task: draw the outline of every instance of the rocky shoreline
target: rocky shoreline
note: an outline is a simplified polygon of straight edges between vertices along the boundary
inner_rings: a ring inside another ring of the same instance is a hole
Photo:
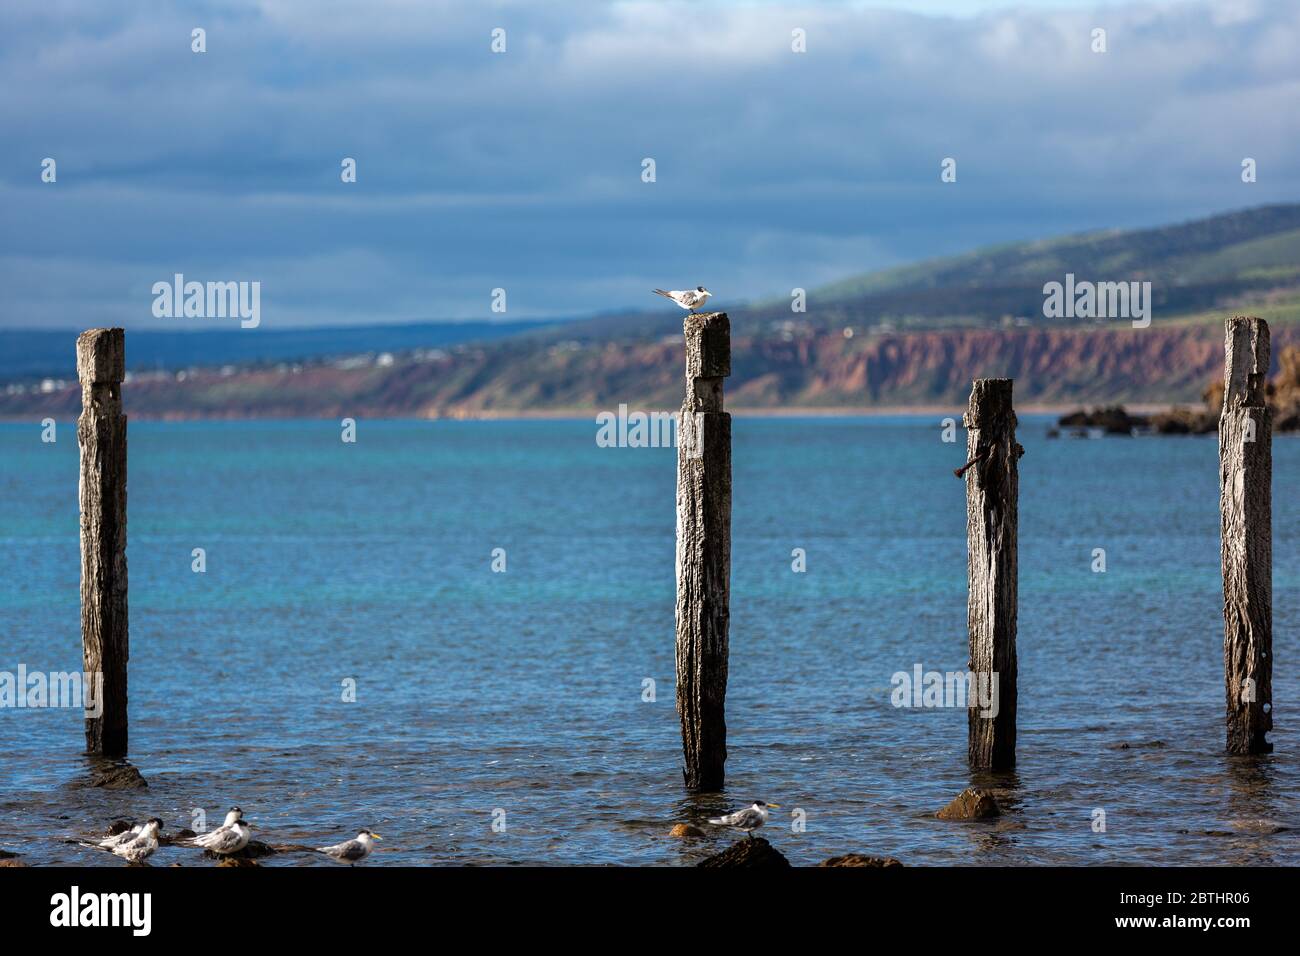
[[[695,866],[705,868],[754,869],[791,869],[794,865],[766,839],[751,835],[738,839],[725,849],[700,861]],[[932,814],[937,820],[962,822],[990,822],[1004,815],[994,793],[984,788],[968,787],[944,807]],[[251,839],[246,847],[233,854],[219,855],[204,849],[200,857],[222,867],[257,867],[259,859],[280,854],[317,853],[314,847],[297,844],[269,843]],[[814,864],[817,868],[896,868],[905,865],[896,857],[847,852]],[[189,828],[159,835],[158,842],[161,846],[191,847],[195,832]],[[693,824],[679,823],[671,828],[667,836],[682,839],[705,838],[710,834]],[[20,854],[0,850],[0,867],[27,867]],[[115,820],[107,828],[103,836],[114,836],[132,828],[130,820]],[[85,839],[68,839],[69,843],[92,847]],[[148,866],[144,862],[127,864],[133,866]],[[173,862],[170,867],[181,867],[181,863]]]
[[[1217,433],[1222,404],[1224,387],[1221,380],[1215,380],[1202,393],[1203,406],[1177,406],[1148,416],[1129,413],[1123,405],[1103,406],[1076,410],[1060,417],[1056,428],[1049,430],[1048,437],[1059,437],[1064,430],[1074,437],[1091,437],[1096,434],[1130,436],[1149,434],[1170,435],[1200,435]],[[1273,433],[1300,432],[1300,347],[1292,345],[1285,347],[1279,355],[1279,373],[1266,385],[1266,396],[1273,418]]]

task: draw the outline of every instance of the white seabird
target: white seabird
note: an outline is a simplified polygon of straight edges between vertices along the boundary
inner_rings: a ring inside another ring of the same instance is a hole
[[[320,847],[318,851],[328,856],[337,862],[352,865],[366,858],[374,850],[374,841],[382,839],[379,835],[367,830],[362,830],[355,839],[349,840],[332,846]]]
[[[749,807],[726,814],[718,818],[710,818],[708,822],[715,825],[726,826],[744,832],[752,838],[753,831],[761,827],[767,822],[770,809],[779,808],[778,804],[768,804],[762,801],[757,801]]]
[[[134,839],[111,848],[113,853],[133,863],[142,862],[156,851],[159,845],[158,836],[159,829],[162,825],[162,819],[152,818],[143,825],[138,835]]]
[[[144,824],[136,824],[127,830],[103,839],[92,845],[88,843],[82,845],[111,850],[130,842],[141,834]]]
[[[195,837],[192,842],[196,846],[209,850],[218,855],[228,855],[238,852],[247,846],[251,838],[251,825],[242,819],[242,810],[238,807],[234,807],[228,813],[222,826],[212,831]]]
[[[652,290],[657,294],[668,298],[684,309],[693,312],[698,308],[703,306],[712,294],[701,285],[694,290],[676,291],[667,291],[659,289]]]

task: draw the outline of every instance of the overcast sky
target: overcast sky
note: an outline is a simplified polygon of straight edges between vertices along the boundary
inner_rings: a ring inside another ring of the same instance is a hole
[[[1241,0],[1150,4],[923,0],[869,4],[502,2],[167,2],[163,0],[4,0],[0,16],[0,326],[70,328],[109,323],[141,328],[215,328],[222,320],[154,318],[150,287],[180,271],[188,279],[261,281],[261,329],[307,324],[563,316],[660,304],[648,290],[708,285],[721,307],[882,267],[987,244],[1096,228],[1163,224],[1244,206],[1300,199],[1300,3]],[[1255,157],[1259,182],[1242,184],[1240,162]],[[357,183],[340,182],[342,158],[356,158]],[[943,158],[957,159],[957,183],[939,181]],[[491,313],[492,289],[506,288],[507,314]],[[191,53],[192,28],[205,28],[207,53]],[[41,182],[43,158],[57,160],[57,183]],[[791,51],[793,29],[806,30],[806,54]],[[1107,53],[1093,53],[1093,29],[1105,28]],[[490,51],[496,27],[505,29],[506,52]],[[642,182],[643,159],[654,159],[656,182]]]

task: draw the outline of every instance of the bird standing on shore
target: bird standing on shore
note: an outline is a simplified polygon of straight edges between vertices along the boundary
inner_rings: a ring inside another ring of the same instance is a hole
[[[195,837],[192,841],[193,845],[223,856],[239,852],[247,846],[251,838],[251,825],[243,820],[242,810],[238,807],[233,807],[228,813],[222,826],[208,833]]]
[[[718,818],[709,818],[708,823],[716,825],[727,826],[746,833],[752,839],[753,831],[761,827],[767,822],[770,809],[779,808],[778,804],[768,804],[762,801],[756,801],[751,806],[725,815]]]
[[[156,851],[159,845],[158,832],[163,822],[160,818],[152,818],[143,825],[139,833],[134,839],[120,844],[112,848],[113,853],[133,863],[142,862]]]
[[[382,839],[379,835],[367,830],[362,830],[355,839],[331,846],[318,848],[318,852],[325,854],[337,862],[352,865],[366,858],[373,851],[374,845],[373,841]]]
[[[712,294],[702,286],[698,286],[696,290],[674,291],[667,291],[659,289],[652,290],[657,294],[670,299],[683,308],[693,313],[697,308],[702,307]]]

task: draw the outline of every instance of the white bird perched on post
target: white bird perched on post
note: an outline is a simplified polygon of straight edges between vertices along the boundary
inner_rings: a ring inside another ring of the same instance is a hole
[[[113,847],[111,852],[131,862],[136,863],[142,862],[157,850],[159,845],[158,832],[163,822],[160,818],[152,818],[143,825],[138,835],[133,839]]]
[[[367,830],[361,830],[356,838],[331,846],[318,848],[318,852],[325,854],[337,862],[352,865],[366,858],[374,848],[374,841],[382,839],[379,835]]]
[[[716,825],[727,826],[745,833],[752,838],[753,831],[761,827],[767,822],[770,809],[779,808],[778,804],[768,804],[762,801],[756,801],[749,807],[730,813],[718,818],[709,818],[708,823]]]
[[[657,294],[668,298],[691,313],[703,305],[712,294],[701,285],[694,290],[676,291],[667,291],[659,289],[652,290]]]
[[[210,832],[197,836],[191,841],[194,845],[222,856],[230,855],[244,849],[251,839],[251,825],[242,819],[242,810],[238,807],[233,807],[228,813],[222,826]]]

